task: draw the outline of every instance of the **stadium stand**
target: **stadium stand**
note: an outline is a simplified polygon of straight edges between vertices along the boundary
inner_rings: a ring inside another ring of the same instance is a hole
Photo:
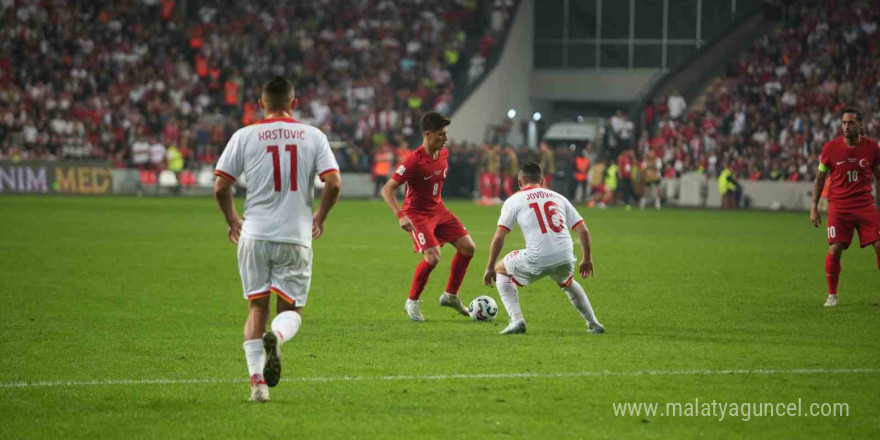
[[[880,90],[880,59],[877,52],[880,47],[880,2],[809,1],[782,1],[783,19],[775,29],[756,38],[749,51],[732,58],[723,76],[713,79],[680,116],[671,114],[683,104],[679,95],[657,97],[645,110],[646,129],[636,147],[642,154],[650,148],[655,149],[670,169],[670,175],[678,175],[690,171],[705,171],[711,176],[717,176],[726,160],[730,160],[739,179],[757,180],[802,181],[814,179],[821,147],[839,132],[839,111],[849,104],[863,108],[867,134],[876,136],[880,127],[880,114],[876,105]]]
[[[418,115],[424,111],[450,112],[456,82],[475,81],[506,30],[515,1],[478,2],[474,0],[426,1],[379,0],[210,2],[190,0],[184,7],[173,0],[134,1],[26,1],[2,2],[0,15],[0,160],[106,159],[118,167],[149,168],[148,150],[157,145],[178,145],[190,168],[213,164],[232,132],[261,118],[256,102],[262,81],[274,74],[295,79],[299,101],[295,118],[320,127],[338,148],[338,159],[344,170],[368,171],[372,147],[389,142],[418,142]],[[482,35],[471,36],[464,28],[479,29]],[[148,148],[135,151],[137,142]]]

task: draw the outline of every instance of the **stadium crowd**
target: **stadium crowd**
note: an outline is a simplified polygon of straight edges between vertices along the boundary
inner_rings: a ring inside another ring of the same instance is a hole
[[[814,179],[821,149],[824,143],[839,135],[840,111],[849,104],[863,109],[866,134],[876,137],[880,131],[880,52],[880,31],[880,2],[824,0],[818,2],[797,0],[784,3],[784,22],[774,30],[757,38],[748,52],[732,59],[723,77],[714,79],[689,107],[679,92],[659,98],[645,109],[643,119],[646,129],[635,146],[640,155],[653,148],[676,175],[690,171],[704,171],[714,176],[720,175],[726,162],[740,179],[801,181]]]
[[[162,161],[162,150],[175,146],[188,166],[213,165],[234,130],[262,118],[257,102],[260,84],[272,75],[283,75],[296,81],[298,104],[294,118],[321,128],[337,148],[341,165],[350,170],[367,170],[375,146],[416,140],[419,113],[430,110],[449,113],[458,74],[464,82],[473,82],[483,73],[479,66],[496,49],[515,7],[515,0],[476,1],[472,0],[428,1],[381,0],[212,2],[208,1],[141,0],[117,1],[14,0],[0,4],[0,160],[105,158],[117,166],[149,167]],[[485,33],[469,43],[465,26],[476,19]]]

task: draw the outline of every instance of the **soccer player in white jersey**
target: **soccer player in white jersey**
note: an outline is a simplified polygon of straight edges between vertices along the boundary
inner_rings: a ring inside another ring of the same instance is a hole
[[[519,302],[517,286],[524,286],[548,276],[565,292],[573,305],[585,319],[589,333],[605,333],[604,328],[598,321],[582,286],[573,279],[576,260],[573,254],[573,244],[568,229],[573,230],[577,234],[583,253],[578,270],[583,279],[593,275],[590,234],[581,217],[569,200],[554,191],[541,187],[543,172],[539,164],[530,162],[523,165],[519,171],[518,180],[521,190],[506,200],[503,205],[496,233],[491,243],[489,259],[484,276],[485,285],[490,286],[494,280],[501,299],[510,318],[510,323],[500,334],[526,333],[526,325]],[[525,236],[526,249],[510,252],[502,261],[496,262],[504,246],[505,237],[512,229],[517,223]]]
[[[281,77],[275,77],[264,84],[259,103],[266,117],[263,121],[240,129],[231,137],[216,166],[215,197],[228,225],[228,235],[231,242],[238,245],[238,261],[244,296],[249,302],[248,317],[244,327],[244,347],[251,384],[251,401],[264,402],[269,399],[268,387],[277,386],[281,372],[280,346],[295,336],[301,326],[301,312],[307,301],[311,277],[312,259],[311,241],[322,235],[325,221],[340,193],[341,181],[337,164],[326,137],[320,130],[292,119],[291,114],[296,102],[292,83]],[[232,185],[241,174],[246,176],[247,190],[243,220],[239,217],[233,204]],[[313,186],[316,173],[325,183],[319,207],[313,214]],[[270,297],[273,292],[277,295],[277,316],[272,320],[270,332],[265,331],[270,311]]]

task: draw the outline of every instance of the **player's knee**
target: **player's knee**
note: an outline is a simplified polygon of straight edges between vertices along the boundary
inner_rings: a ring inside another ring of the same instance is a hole
[[[458,252],[466,256],[473,256],[475,252],[475,244],[471,241],[467,241],[469,242],[465,243],[459,247],[457,249]]]
[[[249,300],[249,312],[252,314],[268,313],[269,309],[271,296],[265,296]]]
[[[495,268],[494,268],[496,273],[501,274],[505,274],[506,276],[506,269],[503,263],[503,262],[500,261],[496,263]]]
[[[844,247],[841,243],[832,243],[829,249],[829,253],[833,255],[834,257],[839,258],[842,254],[845,248]]]
[[[423,257],[425,262],[433,266],[438,265],[440,261],[441,255],[440,251],[436,249],[430,249],[425,251]]]

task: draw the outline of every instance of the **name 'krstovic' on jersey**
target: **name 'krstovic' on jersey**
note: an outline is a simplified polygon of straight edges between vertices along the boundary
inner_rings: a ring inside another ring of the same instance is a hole
[[[573,252],[573,242],[568,231],[584,221],[569,200],[560,194],[550,190],[536,186],[527,186],[504,202],[499,220],[497,225],[510,231],[516,222],[522,230],[526,243],[525,253],[530,264],[538,268],[552,267],[564,262],[576,261]]]
[[[315,175],[322,176],[339,168],[325,134],[320,129],[284,117],[268,119],[240,129],[232,136],[217,164],[215,174],[234,180],[243,173],[246,179],[247,195],[244,207],[244,219],[241,236],[254,239],[298,244],[311,247],[312,235],[312,211]]]

